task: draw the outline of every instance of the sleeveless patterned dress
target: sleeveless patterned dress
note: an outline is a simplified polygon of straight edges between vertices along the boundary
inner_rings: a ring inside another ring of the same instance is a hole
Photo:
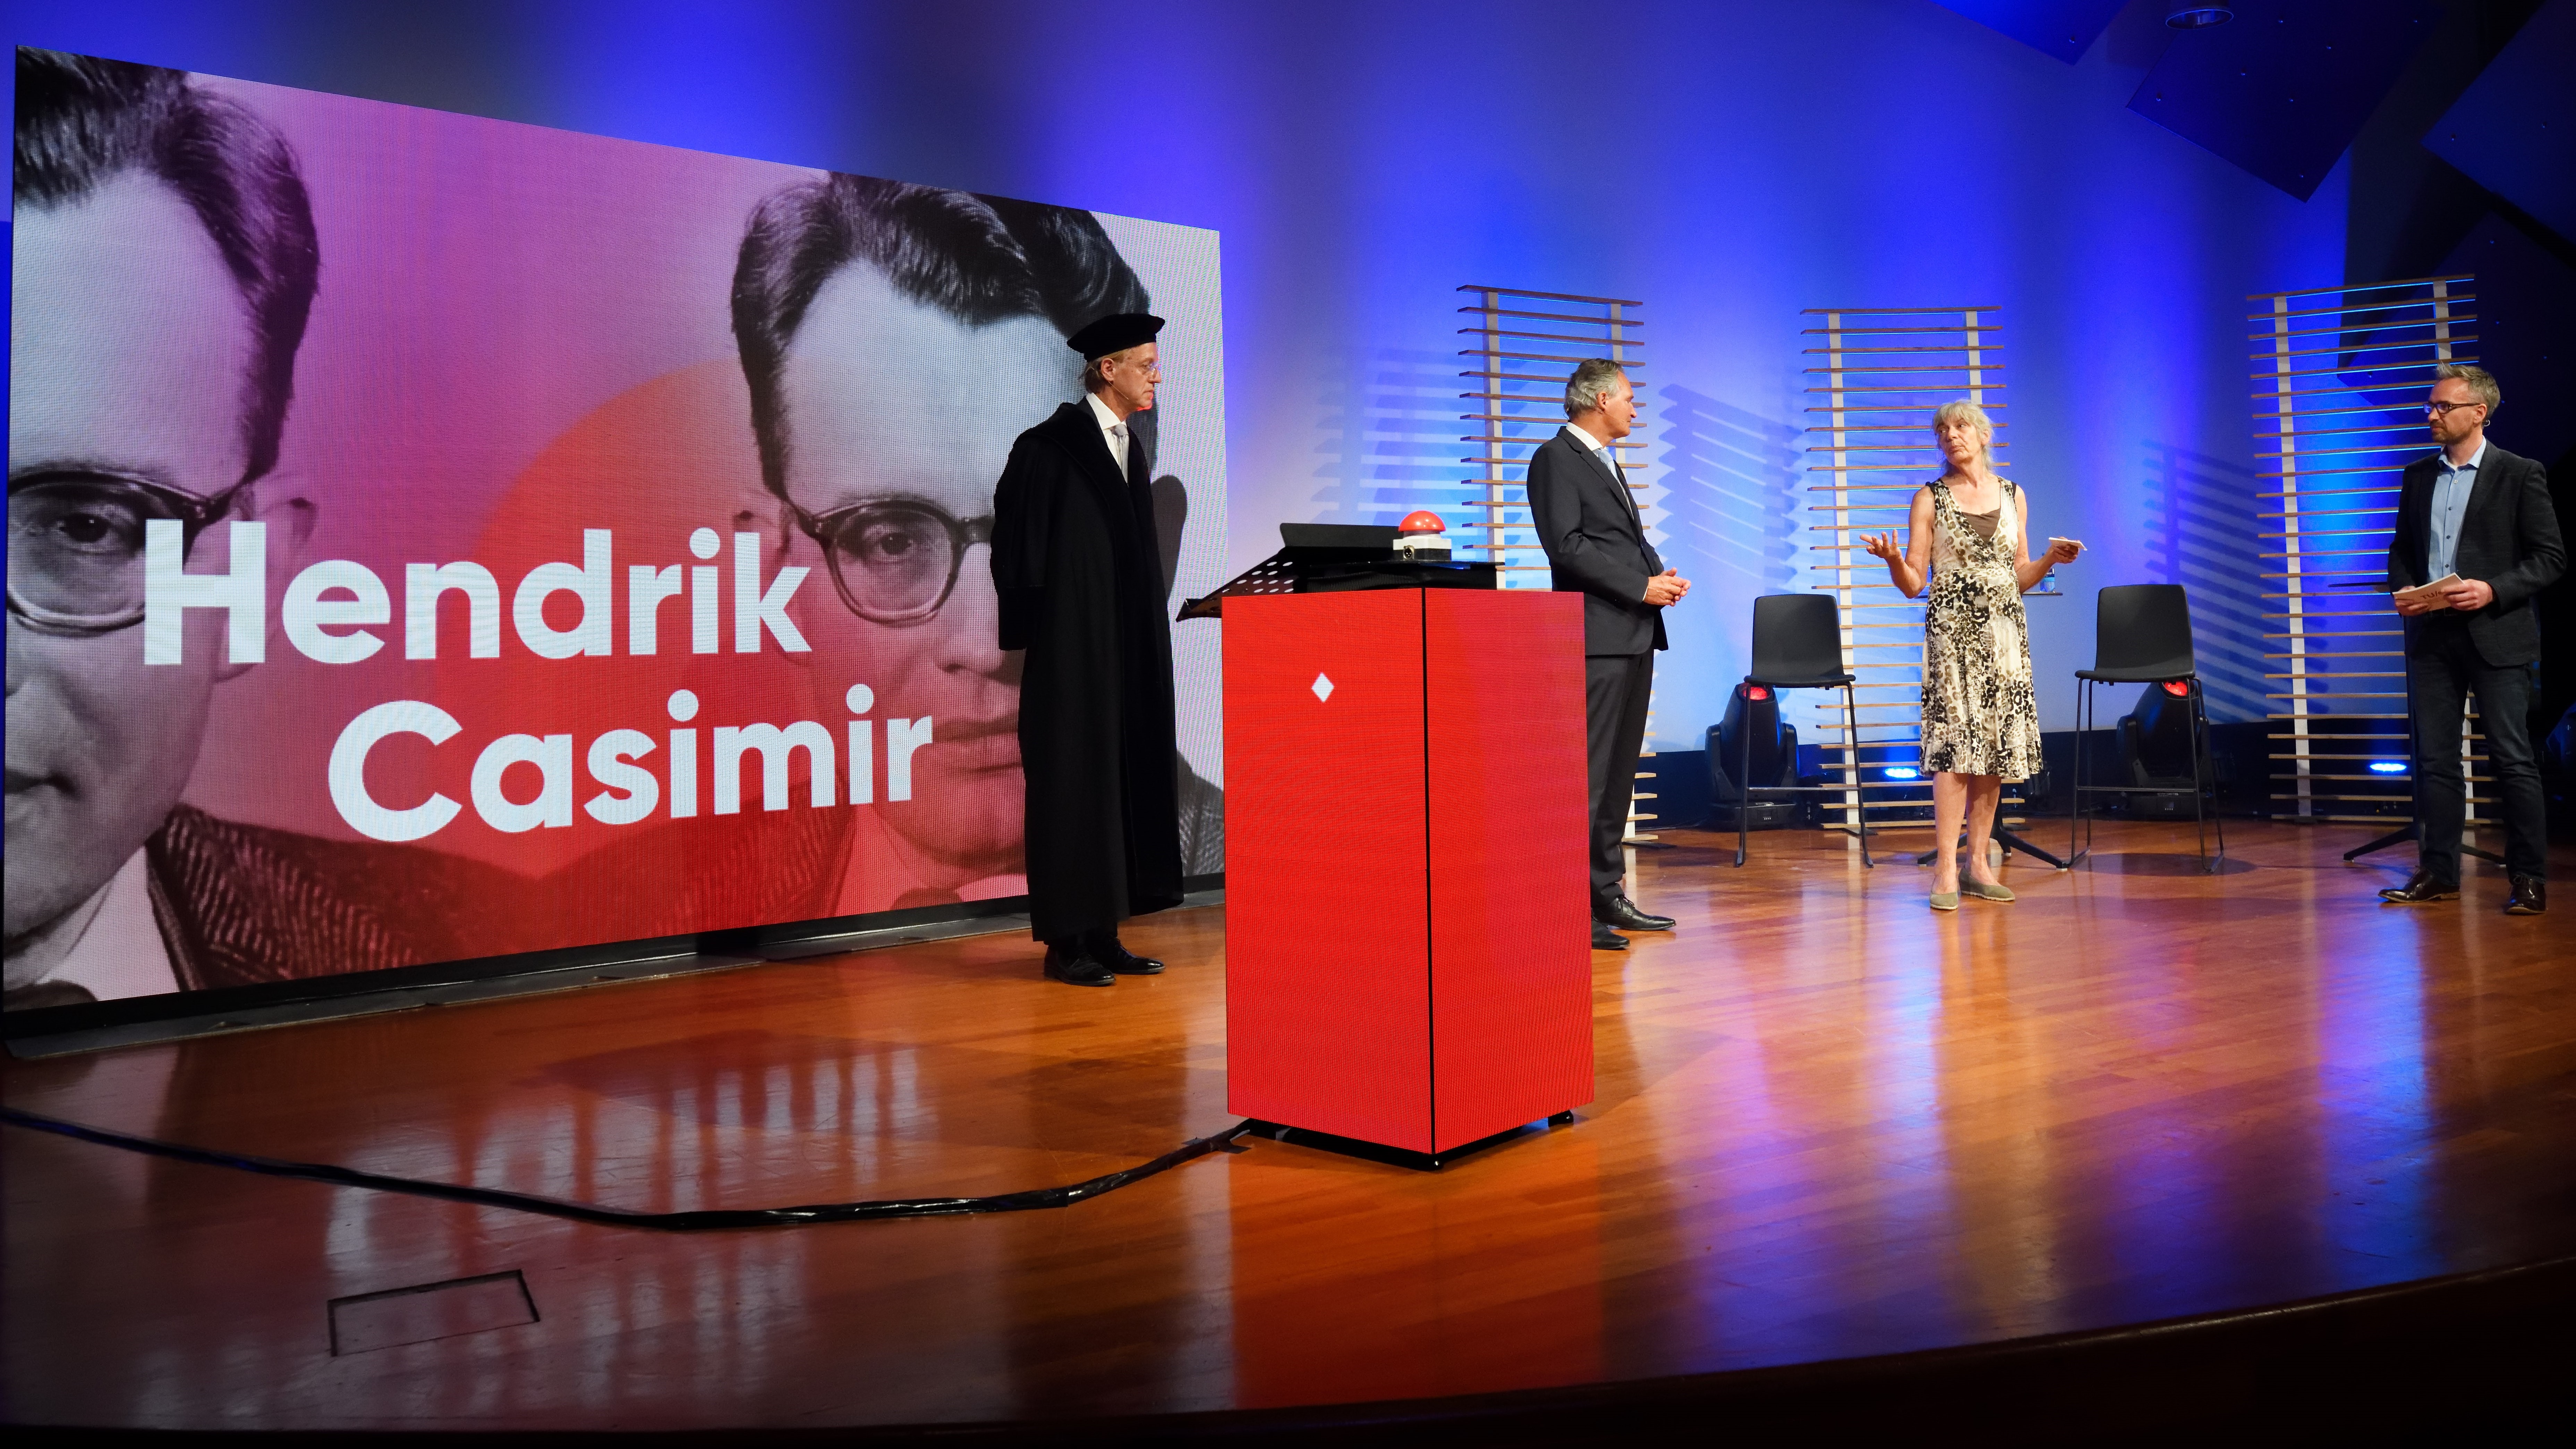
[[[1922,660],[1921,751],[1923,770],[2026,780],[2041,767],[2041,750],[2025,610],[2012,566],[2023,515],[2017,487],[2003,481],[1993,538],[1981,538],[1964,520],[1946,481],[1928,483],[1934,505],[1933,580],[1929,590]]]

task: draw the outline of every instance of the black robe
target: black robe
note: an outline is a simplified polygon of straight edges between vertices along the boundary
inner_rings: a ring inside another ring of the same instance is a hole
[[[1018,437],[996,489],[992,557],[1003,649],[1026,649],[1017,726],[1025,777],[1025,847],[1034,936],[1062,944],[1127,917],[1178,905],[1183,895],[1177,797],[1174,686],[1163,574],[1152,512],[1144,427],[1131,430],[1129,480],[1120,475],[1089,402],[1076,402]]]

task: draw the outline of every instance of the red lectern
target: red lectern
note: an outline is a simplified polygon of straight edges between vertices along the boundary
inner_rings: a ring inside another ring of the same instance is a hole
[[[1362,592],[1235,596],[1224,601],[1229,1109],[1240,1116],[1376,1145],[1435,1168],[1445,1154],[1593,1098],[1582,623],[1578,596],[1536,591],[1410,588]]]

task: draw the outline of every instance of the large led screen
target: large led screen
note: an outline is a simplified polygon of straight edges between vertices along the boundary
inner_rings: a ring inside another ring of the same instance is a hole
[[[22,48],[17,55],[10,368],[6,906],[8,1007],[22,1009],[1007,897],[1024,891],[1015,655],[999,650],[986,539],[995,483],[1013,438],[1080,394],[1067,334],[1102,314],[1149,309],[1169,319],[1150,434],[1155,512],[1175,598],[1220,581],[1224,468],[1217,236],[1201,229],[699,153]],[[1201,623],[1176,629],[1185,867],[1223,868],[1215,636]]]

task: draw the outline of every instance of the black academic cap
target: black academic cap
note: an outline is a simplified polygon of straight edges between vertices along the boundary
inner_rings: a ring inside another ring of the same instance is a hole
[[[1141,313],[1111,315],[1095,320],[1072,334],[1066,344],[1090,361],[1152,341],[1165,324],[1163,318]]]

